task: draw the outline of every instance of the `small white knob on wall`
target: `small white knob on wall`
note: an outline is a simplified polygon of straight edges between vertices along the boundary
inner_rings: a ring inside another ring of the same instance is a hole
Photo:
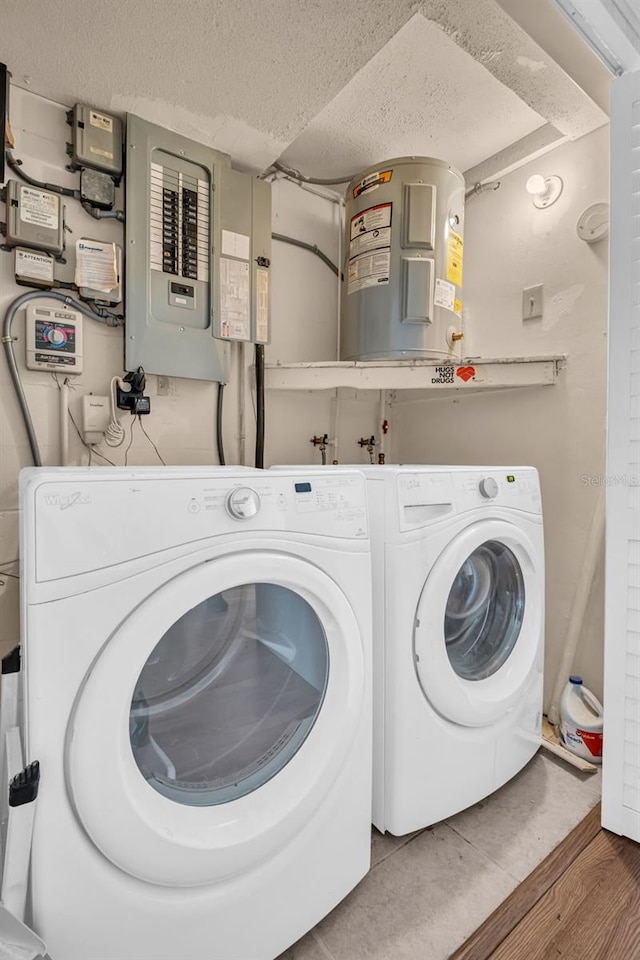
[[[607,237],[609,233],[609,204],[605,202],[594,203],[583,212],[577,221],[576,230],[578,237],[588,243],[594,243]]]

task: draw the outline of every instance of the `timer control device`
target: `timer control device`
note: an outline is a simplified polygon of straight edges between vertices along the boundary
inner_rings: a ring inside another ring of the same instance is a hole
[[[55,371],[65,375],[82,373],[82,315],[78,312],[64,307],[60,308],[29,304],[26,309],[26,364],[28,369]]]

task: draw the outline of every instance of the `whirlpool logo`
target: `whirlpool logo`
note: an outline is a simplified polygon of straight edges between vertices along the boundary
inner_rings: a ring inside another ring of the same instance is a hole
[[[83,504],[87,504],[91,502],[91,498],[88,494],[84,494],[80,491],[69,494],[51,494],[45,495],[44,499],[47,506],[57,507],[61,510],[65,510],[77,505]]]

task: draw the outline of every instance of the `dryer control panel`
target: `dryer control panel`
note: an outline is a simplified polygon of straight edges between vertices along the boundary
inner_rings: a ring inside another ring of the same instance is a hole
[[[362,550],[367,548],[368,534],[365,479],[361,474],[260,474],[239,469],[237,476],[166,468],[163,477],[156,468],[108,468],[108,479],[96,471],[40,469],[23,471],[21,478],[22,497],[34,500],[28,511],[36,544],[37,566],[34,577],[38,582],[55,581],[121,564],[162,551],[193,549],[196,544],[215,538],[239,537],[285,539],[287,534],[341,539],[345,541],[362,541]]]

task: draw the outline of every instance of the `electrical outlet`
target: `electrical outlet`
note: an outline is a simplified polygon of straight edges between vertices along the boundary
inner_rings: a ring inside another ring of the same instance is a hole
[[[170,393],[170,378],[167,376],[157,376],[156,392],[157,396],[168,396]]]
[[[543,318],[543,284],[528,287],[523,289],[522,308],[522,319],[527,320],[539,318]]]

